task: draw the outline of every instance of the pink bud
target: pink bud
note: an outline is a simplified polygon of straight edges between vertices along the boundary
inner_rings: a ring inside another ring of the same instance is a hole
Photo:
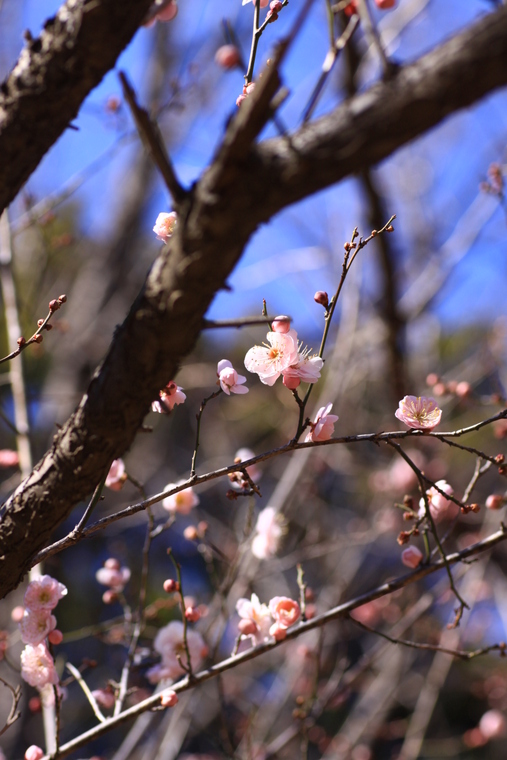
[[[179,591],[179,583],[172,579],[168,579],[164,581],[163,586],[165,592],[168,593],[172,593],[176,591]]]
[[[108,558],[104,563],[104,567],[108,569],[119,571],[121,567],[121,564],[119,560],[115,558]]]
[[[284,386],[291,390],[295,390],[301,383],[301,379],[297,376],[292,376],[283,374],[283,382]]]
[[[288,333],[290,329],[290,318],[284,315],[281,315],[276,317],[272,324],[272,331],[280,333]]]
[[[236,105],[239,107],[244,100],[245,100],[247,96],[244,94],[240,94],[236,100]]]
[[[437,383],[439,382],[439,376],[435,373],[429,373],[426,379],[426,382],[428,386],[433,386]]]
[[[384,10],[386,10],[394,7],[395,6],[396,0],[375,0],[375,3],[379,9]]]
[[[49,642],[53,645],[58,645],[62,642],[63,638],[63,634],[62,633],[59,629],[55,629],[48,634],[48,638]]]
[[[185,613],[185,618],[190,622],[196,622],[200,619],[201,615],[200,611],[196,608],[190,606],[186,608]]]
[[[61,294],[58,298],[57,300],[61,303],[65,303],[67,301],[67,297],[65,294]]]
[[[321,305],[326,309],[329,303],[329,298],[327,292],[323,291],[317,291],[314,296],[314,300],[315,302],[320,304]]]
[[[245,618],[240,620],[238,624],[238,629],[240,633],[246,636],[253,635],[257,633],[257,626],[254,621]]]
[[[240,54],[236,46],[229,44],[221,47],[216,51],[215,58],[216,63],[223,68],[228,69],[232,69],[240,63]]]
[[[275,13],[277,13],[281,11],[283,6],[281,1],[279,0],[272,0],[270,3],[270,9]]]
[[[44,756],[44,752],[41,748],[36,745],[32,745],[25,751],[25,760],[41,760]]]
[[[472,392],[472,388],[469,382],[462,381],[457,384],[455,392],[458,397],[463,398],[470,396]]]
[[[270,627],[269,632],[270,634],[276,641],[280,641],[285,639],[287,635],[287,628],[279,623],[280,622],[276,622]]]
[[[506,500],[503,496],[496,494],[492,494],[486,498],[486,507],[491,510],[498,510],[502,508],[506,502]]]
[[[495,738],[505,736],[506,730],[506,721],[502,713],[498,710],[490,710],[483,714],[479,723],[479,728],[483,736],[489,740]]]
[[[178,700],[177,693],[170,689],[166,689],[166,690],[162,692],[160,696],[161,704],[164,707],[171,707],[177,704]]]
[[[15,606],[11,612],[11,618],[14,622],[18,623],[23,619],[24,615],[24,607],[20,606]]]
[[[103,602],[106,604],[110,604],[114,603],[117,599],[117,593],[109,589],[103,593],[102,598]]]
[[[246,95],[250,95],[254,90],[256,86],[256,83],[254,82],[250,82],[250,83],[246,85]]]
[[[408,567],[415,569],[421,563],[423,556],[422,552],[416,547],[410,546],[403,551],[401,556],[403,564]]]

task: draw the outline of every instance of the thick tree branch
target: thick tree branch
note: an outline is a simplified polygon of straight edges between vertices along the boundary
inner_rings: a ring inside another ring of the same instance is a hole
[[[30,565],[32,557],[47,544],[53,530],[65,519],[74,505],[90,493],[106,473],[111,462],[128,448],[159,390],[176,374],[180,360],[190,352],[202,328],[204,316],[215,293],[224,286],[252,232],[281,208],[385,157],[459,108],[465,107],[488,92],[507,83],[507,6],[405,69],[389,81],[351,99],[328,116],[300,130],[290,138],[280,138],[254,146],[254,141],[271,114],[271,100],[280,86],[276,61],[268,68],[252,96],[245,101],[229,127],[214,162],[180,206],[177,233],[154,264],[143,289],[122,326],[116,332],[109,352],[75,413],[55,437],[53,446],[4,506],[0,528],[0,596],[17,586]]]
[[[44,29],[38,38],[28,40],[13,70],[0,88],[0,213],[14,198],[46,153],[76,116],[84,99],[114,65],[119,55],[133,37],[153,1],[151,0],[68,0],[54,17],[47,20]]]

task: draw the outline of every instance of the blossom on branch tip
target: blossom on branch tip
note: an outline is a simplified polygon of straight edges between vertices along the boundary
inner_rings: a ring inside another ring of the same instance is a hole
[[[57,605],[60,599],[67,594],[67,588],[49,575],[43,575],[40,578],[29,583],[25,593],[23,603],[26,610],[33,612],[41,610],[49,611],[54,609]]]
[[[189,514],[193,507],[197,506],[199,503],[199,498],[195,493],[191,486],[165,498],[162,502],[163,508],[169,512],[183,514]],[[182,480],[177,483],[171,483],[166,486],[164,490],[169,491],[182,484],[186,481]]]
[[[298,350],[297,333],[293,328],[284,333],[272,331],[267,333],[268,344],[261,346],[255,346],[248,351],[244,361],[246,369],[253,373],[257,373],[262,383],[272,386],[284,371],[298,362]]]
[[[423,554],[416,546],[411,546],[404,549],[401,556],[402,562],[404,565],[413,569],[419,566],[423,558]]]
[[[177,222],[177,216],[176,212],[167,213],[161,212],[158,216],[153,230],[158,238],[166,244],[173,233]]]
[[[120,491],[127,479],[127,475],[123,460],[120,458],[113,461],[105,481],[105,486],[111,490],[116,491]]]
[[[183,389],[177,385],[174,381],[170,381],[162,391],[160,391],[158,400],[152,402],[152,411],[159,413],[167,413],[173,410],[174,406],[182,404],[186,400],[186,396],[183,392]]]
[[[280,518],[273,507],[267,507],[259,513],[255,529],[256,534],[253,539],[251,549],[253,555],[259,559],[266,559],[275,555],[278,548],[283,531]]]
[[[261,604],[257,594],[252,594],[251,599],[241,598],[236,604],[236,609],[241,619],[238,627],[241,633],[246,636],[250,636],[253,647],[268,639],[269,629],[271,625],[271,614],[266,604]]]
[[[219,379],[219,383],[222,390],[228,395],[231,393],[240,394],[248,393],[249,389],[243,386],[246,381],[246,377],[239,375],[232,365],[230,361],[223,359],[218,362],[217,369],[217,375]]]
[[[418,397],[407,395],[399,403],[399,408],[395,411],[395,416],[410,428],[430,431],[440,423],[442,411],[437,405],[433,398],[424,396]]]
[[[329,440],[334,432],[334,424],[338,421],[339,417],[335,415],[329,414],[332,408],[333,404],[328,404],[328,405],[319,409],[314,422],[310,422],[310,429],[305,438],[306,442]]]

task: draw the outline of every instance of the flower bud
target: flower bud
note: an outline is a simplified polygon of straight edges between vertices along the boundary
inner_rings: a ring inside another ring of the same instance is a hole
[[[187,526],[184,530],[183,534],[186,540],[192,541],[196,541],[198,538],[198,532],[195,526]]]
[[[288,316],[284,315],[281,315],[276,317],[271,326],[273,332],[284,333],[288,333],[290,329],[290,320]]]
[[[26,339],[22,336],[17,339],[17,343],[19,347],[21,347],[25,345],[26,341]]]
[[[257,627],[254,621],[247,619],[241,619],[238,624],[238,629],[241,634],[246,636],[250,635],[254,635],[257,631]]]
[[[295,390],[301,384],[301,380],[298,376],[283,375],[283,382],[284,386],[291,390]]]
[[[61,305],[61,303],[56,299],[54,299],[49,302],[49,312],[53,312],[60,309]]]
[[[230,44],[220,47],[215,54],[215,62],[224,69],[232,69],[240,63],[241,56],[236,46]]]
[[[185,618],[190,622],[196,622],[200,619],[201,615],[200,611],[197,608],[190,606],[186,608],[185,613]]]
[[[172,689],[167,689],[162,692],[160,696],[161,704],[164,707],[171,707],[177,704],[178,700],[178,696]]]
[[[506,500],[503,496],[496,494],[492,494],[487,497],[486,502],[486,508],[493,510],[498,510],[502,508],[506,502]]]
[[[57,300],[61,303],[66,303],[67,299],[67,296],[64,294],[63,294],[59,296]]]
[[[43,338],[42,334],[41,334],[34,336],[34,342],[39,344],[43,342]]]
[[[48,634],[48,638],[49,642],[53,645],[60,645],[63,640],[63,636],[62,632],[58,629],[54,629]]]
[[[395,5],[396,0],[375,0],[375,3],[377,7],[381,10],[385,10],[393,8]]]
[[[402,563],[406,566],[415,569],[421,563],[423,556],[422,552],[416,547],[412,546],[405,549],[402,553]]]
[[[323,291],[317,291],[314,296],[314,300],[315,302],[320,304],[321,305],[325,308],[327,308],[329,304],[329,298],[327,292]]]
[[[180,586],[178,582],[172,579],[168,579],[164,581],[163,586],[165,592],[167,593],[171,593],[176,592],[180,590]]]

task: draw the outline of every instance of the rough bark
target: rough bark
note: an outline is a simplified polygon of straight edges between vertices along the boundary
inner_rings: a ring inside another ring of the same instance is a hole
[[[153,1],[151,0],[68,0],[53,18],[48,19],[39,37],[27,39],[26,44],[13,70],[0,87],[0,213],[12,201],[45,154],[77,115],[81,104],[88,94],[114,65],[119,55],[131,40]]]
[[[98,369],[81,404],[54,439],[52,447],[4,506],[0,531],[0,595],[4,595],[19,583],[37,551],[44,547],[55,527],[65,519],[74,505],[90,493],[107,470],[112,459],[125,453],[159,389],[176,374],[179,362],[192,349],[199,334],[204,315],[215,293],[223,287],[252,232],[281,208],[382,159],[447,116],[507,82],[507,8],[503,8],[417,62],[401,70],[395,78],[349,100],[325,118],[303,128],[289,138],[280,138],[257,145],[253,143],[269,114],[269,102],[279,85],[274,65],[269,69],[230,125],[213,163],[179,208],[180,222],[172,242],[155,262],[142,291],[115,336],[102,366]]]

